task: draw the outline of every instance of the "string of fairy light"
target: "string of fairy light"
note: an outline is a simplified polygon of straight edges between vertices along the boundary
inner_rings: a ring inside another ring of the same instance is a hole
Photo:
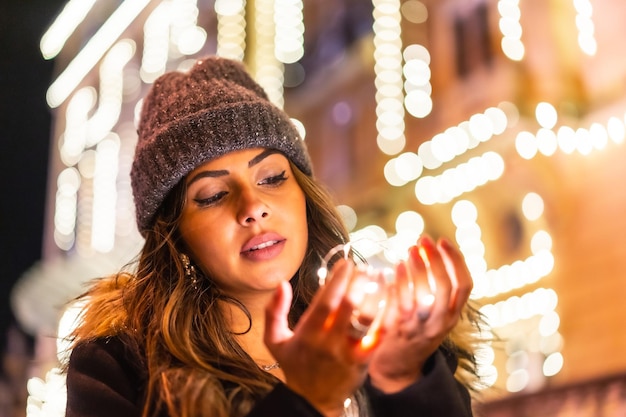
[[[245,7],[246,3],[245,0],[216,0],[214,7],[217,18],[217,47],[216,54],[230,59],[243,60],[246,46],[245,36],[246,28]]]
[[[451,206],[450,219],[456,228],[456,239],[466,258],[475,280],[473,299],[503,299],[482,307],[493,326],[498,329],[535,319],[545,348],[544,375],[556,375],[562,364],[558,326],[558,297],[552,289],[537,286],[554,268],[551,233],[544,229],[542,196],[529,191],[520,202],[521,211],[533,232],[526,258],[490,269],[486,263],[478,207],[471,200],[471,191],[500,179],[507,165],[497,150],[477,151],[492,139],[512,134],[520,116],[514,104],[506,102],[482,110],[457,125],[448,127],[413,150],[406,150],[405,118],[428,118],[433,108],[429,49],[421,44],[403,45],[402,23],[421,24],[428,20],[428,8],[419,0],[373,0],[373,31],[377,142],[380,151],[389,158],[382,174],[392,187],[412,186],[419,204]],[[54,216],[54,240],[59,248],[83,256],[112,250],[119,238],[128,238],[133,228],[132,196],[127,178],[135,135],[134,120],[123,109],[130,107],[134,116],[140,107],[141,87],[154,81],[174,59],[181,62],[181,70],[193,60],[185,60],[205,47],[208,33],[198,24],[198,0],[162,0],[148,10],[149,0],[126,0],[116,9],[52,83],[46,97],[51,108],[63,107],[64,129],[57,137],[62,169],[57,177]],[[301,59],[304,52],[304,21],[302,0],[256,0],[252,12],[245,0],[215,0],[213,7],[217,21],[216,54],[241,60],[249,49],[246,33],[255,28],[255,45],[251,59],[254,75],[276,105],[283,106],[284,67]],[[558,113],[551,103],[537,103],[535,114],[537,129],[515,133],[515,150],[525,161],[540,155],[550,156],[556,153],[587,155],[624,141],[624,115],[615,115],[584,127],[559,124]],[[373,224],[356,229],[356,212],[342,205],[354,242],[386,242],[381,255],[392,262],[425,230],[424,218],[415,211],[404,211],[396,217],[394,232]],[[70,0],[41,40],[41,52],[48,59],[54,58],[94,5],[96,0]],[[523,60],[525,52],[522,40],[521,11],[518,0],[499,0],[497,4],[502,53],[513,62]],[[594,36],[593,8],[589,0],[571,0],[576,13],[579,48],[592,57],[597,47]],[[529,376],[516,367],[508,374],[507,387],[511,392],[523,389]],[[146,16],[142,24],[142,48],[123,35],[143,12]],[[494,383],[498,375],[493,364],[494,350],[487,346],[481,356],[483,369]],[[97,68],[99,85],[80,87],[89,73]],[[377,245],[360,248],[367,256],[378,256],[381,248]],[[512,291],[528,288],[521,296],[506,296]],[[294,120],[305,137],[304,125]]]

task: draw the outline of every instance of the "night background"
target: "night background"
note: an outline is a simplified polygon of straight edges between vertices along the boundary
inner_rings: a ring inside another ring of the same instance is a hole
[[[563,416],[612,417],[626,414],[626,372],[626,357],[617,353],[626,350],[624,291],[626,287],[626,188],[622,185],[626,174],[626,57],[624,51],[626,4],[624,0],[557,2],[402,0],[402,45],[428,43],[428,88],[435,92],[429,117],[406,117],[407,149],[431,143],[435,134],[463,125],[498,103],[513,111],[509,127],[476,150],[468,150],[430,173],[452,172],[456,164],[485,150],[502,156],[506,175],[463,195],[481,209],[481,220],[471,224],[485,250],[478,258],[498,274],[480,276],[482,287],[476,303],[486,303],[497,322],[500,344],[481,353],[486,368],[498,371],[494,387],[486,388],[484,416]],[[40,39],[68,0],[0,0],[0,257],[0,417],[26,417],[28,379],[47,378],[46,372],[56,365],[56,350],[39,322],[33,331],[21,313],[27,311],[35,321],[55,322],[50,294],[63,293],[63,284],[89,278],[79,267],[95,265],[92,259],[58,267],[41,277],[19,315],[23,330],[11,313],[12,286],[41,260],[46,209],[50,152],[58,153],[51,138],[52,116],[65,117],[61,107],[56,114],[46,105],[45,94],[55,77],[55,61],[45,61],[39,49]],[[301,62],[309,80],[291,85],[290,103],[316,144],[312,152],[331,188],[363,215],[359,223],[393,225],[404,206],[417,210],[434,234],[453,233],[460,228],[448,218],[448,204],[422,205],[406,187],[392,187],[381,174],[388,157],[377,144],[378,118],[376,67],[384,57],[376,55],[372,0],[306,0],[306,53]],[[538,140],[553,139],[562,126],[582,135],[566,138],[566,148],[543,152]],[[509,57],[501,41],[523,29],[524,59]],[[82,43],[123,0],[96,3],[111,6],[87,23]],[[530,219],[523,212],[523,202],[531,192],[541,198],[541,216]],[[559,117],[554,126],[546,129],[537,113],[538,103],[549,104]],[[526,280],[523,286],[501,288],[495,278],[511,283],[511,266],[528,266],[516,277]],[[548,303],[526,303],[536,310],[518,308],[520,299],[547,293],[558,296]],[[581,28],[591,29],[597,53],[587,54],[580,43]],[[520,133],[537,148],[531,157],[515,147]],[[132,39],[142,41],[143,17],[134,23]],[[215,36],[214,14],[201,23]],[[426,21],[417,19],[420,3],[429,12]],[[538,259],[532,244],[537,234],[541,240]],[[245,34],[259,35],[250,24]],[[207,9],[215,1],[197,2]],[[529,246],[505,244],[522,240]],[[402,77],[399,64],[391,72]],[[605,139],[601,147],[591,139]],[[473,257],[478,246],[468,246]],[[337,117],[339,109],[350,117]]]
[[[54,63],[43,59],[39,50],[39,43],[41,36],[50,24],[65,2],[58,0],[1,0],[0,5],[0,104],[0,167],[2,179],[0,183],[0,233],[1,237],[0,250],[0,349],[6,350],[6,331],[15,321],[11,312],[9,297],[12,286],[19,277],[41,257],[42,237],[46,196],[48,159],[50,141],[51,111],[45,102],[45,93],[52,79]]]

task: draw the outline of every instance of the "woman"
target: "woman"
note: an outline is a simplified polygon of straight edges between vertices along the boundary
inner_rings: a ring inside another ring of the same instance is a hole
[[[471,408],[468,388],[453,376],[459,360],[462,368],[473,371],[472,355],[467,345],[451,342],[450,331],[459,331],[459,318],[469,296],[472,283],[460,253],[444,240],[437,243],[425,236],[411,250],[408,260],[397,265],[395,282],[390,288],[381,324],[356,335],[354,313],[358,308],[350,298],[358,271],[350,259],[339,259],[332,267],[327,284],[320,288],[316,274],[322,259],[331,249],[348,242],[348,235],[328,193],[315,181],[306,148],[286,114],[271,104],[264,93],[238,62],[212,57],[198,62],[188,73],[167,73],[157,80],[144,100],[131,176],[138,227],[146,241],[134,269],[99,281],[86,293],[87,306],[73,335],[73,349],[67,369],[67,416],[343,416],[470,416]],[[428,273],[436,283],[430,302],[420,302],[416,295],[428,285]]]

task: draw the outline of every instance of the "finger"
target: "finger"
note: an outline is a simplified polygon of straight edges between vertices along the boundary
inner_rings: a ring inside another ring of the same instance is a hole
[[[435,310],[445,305],[446,311],[449,304],[452,287],[452,283],[447,271],[441,255],[432,239],[427,236],[420,237],[420,247],[424,256],[424,260],[426,267],[430,274],[428,274],[430,279],[429,283],[434,286],[433,291],[435,294]]]
[[[396,325],[398,321],[402,318],[400,303],[399,299],[400,295],[400,290],[396,288],[398,284],[396,279],[386,281],[385,288],[381,289],[381,295],[383,302],[378,314],[372,325],[369,333],[380,332],[386,331]],[[401,265],[400,263],[396,265],[396,269]],[[406,270],[406,265],[404,267]]]
[[[415,291],[414,293],[417,300],[417,313],[418,317],[421,321],[425,321],[430,315],[435,298],[433,285],[430,281],[428,269],[424,257],[427,256],[421,254],[422,250],[417,245],[411,249],[409,257],[411,276],[414,283]]]
[[[416,274],[411,272],[406,262],[400,262],[396,267],[396,278],[394,287],[392,289],[395,294],[394,299],[397,299],[402,318],[405,318],[413,312],[416,306],[415,303],[415,298],[416,290],[413,275]],[[409,258],[409,263],[413,263],[412,262]]]
[[[325,329],[332,323],[337,308],[345,296],[352,272],[354,268],[354,264],[350,261],[340,259],[335,264],[329,275],[330,280],[327,280],[325,285],[319,289],[299,323],[298,326],[306,326],[312,329],[321,330]]]
[[[344,299],[338,307],[333,318],[332,323],[328,323],[326,329],[329,334],[329,338],[335,338],[342,339],[347,337],[354,341],[359,341],[367,331],[371,322],[359,318],[357,314],[354,314],[354,306],[348,299]],[[362,334],[358,334],[363,327],[366,331]]]
[[[473,286],[473,281],[464,259],[458,248],[452,245],[450,241],[446,239],[441,239],[438,243],[438,248],[442,256],[444,264],[453,283],[453,288],[450,300],[449,308],[455,312],[459,313],[468,300]]]
[[[271,348],[291,338],[293,334],[289,327],[288,320],[288,315],[292,298],[292,288],[288,281],[282,281],[276,291],[274,296],[267,306],[265,311],[266,315],[265,325],[264,340],[267,346]]]

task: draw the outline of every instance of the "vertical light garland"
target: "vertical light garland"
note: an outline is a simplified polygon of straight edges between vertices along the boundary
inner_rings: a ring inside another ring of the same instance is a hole
[[[145,21],[143,27],[143,51],[141,59],[140,76],[143,82],[149,84],[165,72],[168,60],[169,50],[169,34],[171,7],[171,2],[165,1],[158,4]]]
[[[120,145],[120,138],[116,133],[111,133],[98,144],[95,153],[93,180],[93,197],[91,235],[91,248],[97,252],[106,253],[112,251],[115,244],[117,189],[118,168]]]
[[[275,41],[276,37],[275,12],[276,4],[274,0],[255,0],[254,22],[256,41],[255,55],[253,60],[255,65],[253,69],[254,77],[267,93],[270,100],[279,107],[284,107],[283,87],[284,81],[284,65],[275,57]]]
[[[403,131],[397,143],[398,147],[404,140],[404,108],[412,117],[423,118],[430,114],[433,105],[431,96],[432,88],[430,81],[431,74],[430,69],[430,53],[424,46],[417,44],[409,44],[402,52],[402,57],[404,61],[400,75],[401,80],[404,75],[404,84],[403,106],[397,109],[397,120],[392,122]],[[424,166],[420,157],[414,152],[405,152],[389,160],[384,167],[384,177],[391,186],[403,186],[409,182],[417,179],[421,175]],[[424,23],[428,17],[427,7],[421,2],[416,0],[412,0],[400,6],[399,25],[403,17],[415,24]],[[392,114],[384,111],[385,119],[381,118],[382,125],[388,125],[388,120],[392,120]],[[393,66],[388,74],[382,74],[389,78],[393,72]],[[394,54],[398,51],[392,48],[388,51]],[[399,133],[390,130],[392,136]],[[378,144],[386,143],[379,138]],[[387,35],[391,37],[392,31]],[[395,102],[387,100],[390,104]]]
[[[521,12],[519,5],[519,0],[498,0],[498,10],[500,14],[499,27],[502,34],[501,47],[504,54],[510,59],[515,61],[519,61],[523,59],[525,52],[525,48],[521,39],[522,35],[522,27],[520,22]]]
[[[113,185],[117,176],[117,164],[108,163],[100,165],[97,183],[93,183],[94,165],[97,153],[91,149],[110,135],[120,116],[123,96],[123,69],[135,52],[135,43],[130,40],[122,40],[114,45],[103,59],[100,69],[100,83],[98,91],[91,87],[85,87],[77,91],[71,98],[66,110],[66,128],[60,139],[60,155],[62,162],[69,168],[74,166],[78,169],[64,170],[58,177],[57,194],[55,210],[55,222],[54,239],[58,247],[64,250],[69,250],[74,246],[81,254],[88,254],[95,248],[108,250],[112,249],[111,234],[114,230],[116,210],[108,204],[111,200],[98,200],[98,206],[93,206],[92,197],[100,195],[99,184],[110,184],[101,178],[113,178]],[[101,237],[106,235],[99,233],[94,234],[94,228],[99,227],[101,221],[110,226],[107,230],[108,235],[102,239],[110,242],[105,244],[100,242]],[[111,198],[111,193],[107,190],[106,194]],[[94,108],[97,100],[99,105]],[[74,174],[79,174],[78,180]]]
[[[112,131],[119,120],[122,110],[124,75],[124,68],[135,53],[135,43],[130,40],[124,40],[117,43],[106,55],[100,67],[100,102],[97,110],[89,122],[88,138],[86,146],[90,147],[97,145],[95,152],[93,183],[93,204],[91,218],[91,239],[90,246],[94,251],[105,253],[111,251],[115,245],[117,186],[120,139],[118,135]]]
[[[405,62],[403,72],[406,80],[404,84],[405,94],[404,103],[407,110],[411,115],[417,118],[422,118],[426,117],[431,113],[433,105],[431,94],[432,92],[432,86],[430,82],[431,75],[430,66],[430,53],[424,46],[417,44],[412,44],[405,48],[403,53]]]
[[[57,178],[57,188],[55,196],[54,230],[53,235],[55,244],[61,249],[67,251],[71,249],[75,242],[75,234],[78,200],[78,193],[81,183],[81,178],[80,174],[76,168],[72,167],[63,170]]]
[[[166,71],[168,62],[179,57],[193,54],[200,50],[206,41],[207,34],[205,30],[197,25],[197,18],[199,13],[196,0],[164,0],[156,6],[145,21],[144,26],[143,52],[140,73],[141,79],[146,83],[151,83]]]
[[[125,39],[115,44],[105,56],[100,66],[99,73],[100,84],[99,87],[99,99],[98,106],[92,116],[89,120],[85,148],[90,147],[95,145],[106,136],[115,126],[119,119],[122,112],[124,73],[125,67],[135,54],[136,47],[135,42],[129,39]]]
[[[295,63],[303,57],[304,51],[304,38],[303,5],[302,0],[274,0],[274,17],[273,19],[275,27],[274,52],[276,59],[281,62],[287,64]]]
[[[177,58],[181,56],[192,55],[199,51],[205,43],[207,38],[207,33],[204,28],[197,25],[199,10],[197,4],[198,0],[170,0],[172,3],[172,13],[170,25],[170,57]]]
[[[403,66],[400,2],[399,0],[374,0],[373,22],[374,40],[374,65],[376,92],[376,114],[377,142],[379,149],[387,155],[395,155],[402,151],[406,143],[405,134],[403,80],[402,70]]]
[[[590,0],[573,0],[574,7],[576,11],[576,26],[578,30],[578,43],[582,51],[589,56],[595,55],[597,48],[597,43],[595,37],[595,27],[592,19],[593,11],[593,7]]]
[[[246,0],[216,0],[214,7],[217,17],[217,49],[216,54],[222,57],[239,60],[243,60],[246,46]]]

